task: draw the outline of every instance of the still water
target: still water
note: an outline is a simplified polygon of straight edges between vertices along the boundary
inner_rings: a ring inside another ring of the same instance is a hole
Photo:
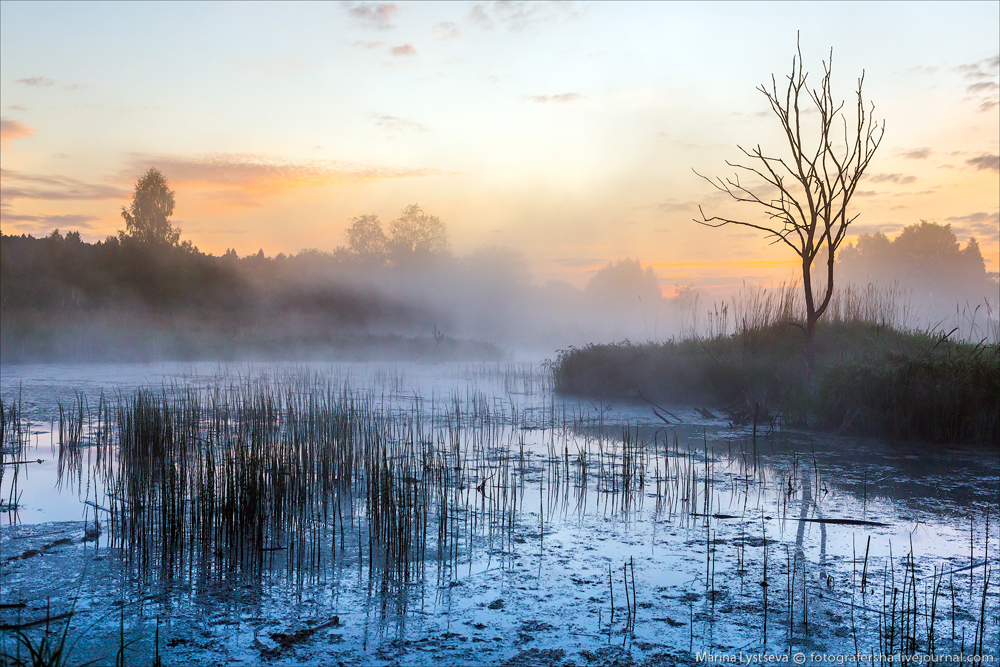
[[[645,405],[613,400],[578,400],[554,395],[545,365],[204,364],[4,366],[1,387],[5,414],[20,410],[20,439],[5,421],[0,555],[1,650],[17,654],[17,627],[36,644],[47,630],[66,635],[74,660],[151,664],[158,653],[166,663],[293,664],[688,664],[698,656],[999,653],[1000,572],[995,571],[1000,540],[1000,455],[995,451],[856,438],[761,424],[756,433],[690,407]]]

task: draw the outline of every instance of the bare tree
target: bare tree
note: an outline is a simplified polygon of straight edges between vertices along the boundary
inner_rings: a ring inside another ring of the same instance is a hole
[[[708,217],[699,206],[701,218],[694,221],[712,227],[738,225],[762,231],[776,243],[784,243],[800,257],[806,310],[806,341],[807,372],[811,377],[814,366],[814,337],[817,322],[826,310],[833,294],[835,254],[845,237],[849,226],[859,216],[848,211],[850,201],[884,134],[885,123],[873,120],[874,104],[865,105],[862,95],[864,71],[857,82],[856,116],[851,123],[843,112],[845,102],[835,102],[831,90],[832,48],[829,60],[823,63],[823,77],[818,88],[809,88],[802,62],[801,45],[797,47],[786,89],[780,96],[774,74],[771,87],[762,84],[758,89],[766,97],[784,132],[789,154],[783,157],[764,153],[760,145],[750,150],[737,146],[751,164],[726,163],[737,170],[734,177],[713,179],[697,174],[737,202],[754,204],[763,211],[765,219],[756,222],[715,216]],[[814,291],[812,270],[816,258],[825,252],[826,282]],[[762,178],[763,184],[741,182],[740,174],[749,176],[752,182]],[[838,137],[842,125],[842,142]]]

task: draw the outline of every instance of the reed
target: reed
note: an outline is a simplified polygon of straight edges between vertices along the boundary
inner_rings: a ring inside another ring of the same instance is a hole
[[[762,634],[752,639],[767,647],[787,617],[787,646],[808,645],[834,603],[827,565],[811,562],[799,543],[783,563],[770,546],[785,534],[784,522],[796,520],[789,506],[799,498],[815,505],[811,490],[825,487],[816,452],[777,467],[766,453],[771,441],[760,435],[760,455],[750,458],[751,435],[741,436],[724,449],[683,429],[606,423],[603,412],[571,406],[530,412],[488,397],[475,389],[408,400],[353,389],[349,379],[298,369],[245,377],[221,377],[206,386],[169,385],[99,398],[93,410],[81,396],[60,410],[60,458],[83,452],[89,501],[108,509],[107,539],[136,585],[221,584],[223,589],[272,581],[328,586],[334,571],[357,573],[353,584],[379,602],[379,613],[404,618],[425,581],[447,592],[478,562],[500,558],[500,568],[512,570],[527,536],[538,563],[551,562],[551,529],[572,512],[623,522],[649,520],[687,527],[707,551],[695,569],[705,577],[704,621],[708,638],[736,578],[760,584],[761,608],[747,612]],[[995,611],[996,578],[992,570],[969,578],[970,616],[957,611],[955,568],[942,566],[926,578],[912,547],[904,559],[884,558],[868,536],[862,561],[859,542],[843,599],[855,648],[876,642],[884,652],[910,656],[955,648],[963,631],[972,636],[973,651],[987,651],[996,634],[990,620]],[[611,620],[606,630],[637,636],[639,575],[651,571],[629,559],[607,566]],[[940,630],[939,601],[950,581],[952,642]],[[988,554],[987,542],[973,543],[986,521],[970,523],[970,554]],[[17,411],[4,403],[4,439],[16,430]],[[689,648],[694,648],[693,595],[689,602]],[[721,515],[724,493],[739,516]],[[404,386],[401,376],[388,375],[394,391]],[[531,385],[514,367],[510,381]],[[785,592],[774,585],[785,567]],[[719,553],[727,538],[734,551]],[[624,579],[614,586],[618,565]],[[881,605],[875,592],[882,583]]]

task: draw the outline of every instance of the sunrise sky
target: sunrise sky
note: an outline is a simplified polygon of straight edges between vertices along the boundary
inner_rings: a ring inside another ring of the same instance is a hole
[[[849,101],[863,68],[865,93],[887,125],[886,136],[855,202],[857,233],[882,230],[890,235],[922,219],[951,223],[962,243],[977,236],[991,272],[1000,265],[1000,105],[1000,3],[338,3],[273,4],[147,3],[1,3],[0,9],[0,96],[2,100],[2,229],[5,234],[79,230],[85,240],[98,240],[124,226],[120,213],[137,178],[151,165],[160,168],[176,192],[175,222],[202,251],[275,254],[343,245],[350,217],[375,212],[386,223],[412,202],[447,223],[457,255],[488,243],[523,251],[537,282],[559,278],[581,287],[601,264],[627,256],[653,265],[667,296],[677,284],[723,292],[735,284],[786,278],[795,268],[789,253],[749,231],[704,229],[692,222],[700,202],[712,214],[727,205],[692,171],[726,177],[740,145],[782,149],[777,123],[755,86],[788,73],[799,30],[806,65],[817,81],[822,61],[834,47],[834,94]]]

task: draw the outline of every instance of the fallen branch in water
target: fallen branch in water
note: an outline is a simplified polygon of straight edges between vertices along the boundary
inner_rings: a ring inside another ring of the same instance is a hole
[[[72,616],[73,612],[67,612],[53,616],[50,616],[25,623],[15,624],[0,624],[0,630],[20,630],[63,619]]]
[[[885,523],[872,521],[851,519],[835,518],[824,519],[812,518],[791,518],[788,520],[837,525],[847,525],[877,527],[885,527],[889,525]],[[734,515],[720,514],[718,513],[710,515],[697,513],[691,513],[690,516],[697,517],[709,517],[719,519],[740,519],[745,517]]]
[[[105,512],[111,513],[111,510],[102,506],[101,506],[94,502],[89,500],[84,500],[84,504],[94,507],[96,509],[101,510]]]
[[[657,411],[657,409],[675,419],[679,422],[683,422],[683,420],[661,406],[654,403],[641,393],[637,385],[634,390],[640,398],[648,403],[652,408],[655,415],[666,423],[671,423]]]

